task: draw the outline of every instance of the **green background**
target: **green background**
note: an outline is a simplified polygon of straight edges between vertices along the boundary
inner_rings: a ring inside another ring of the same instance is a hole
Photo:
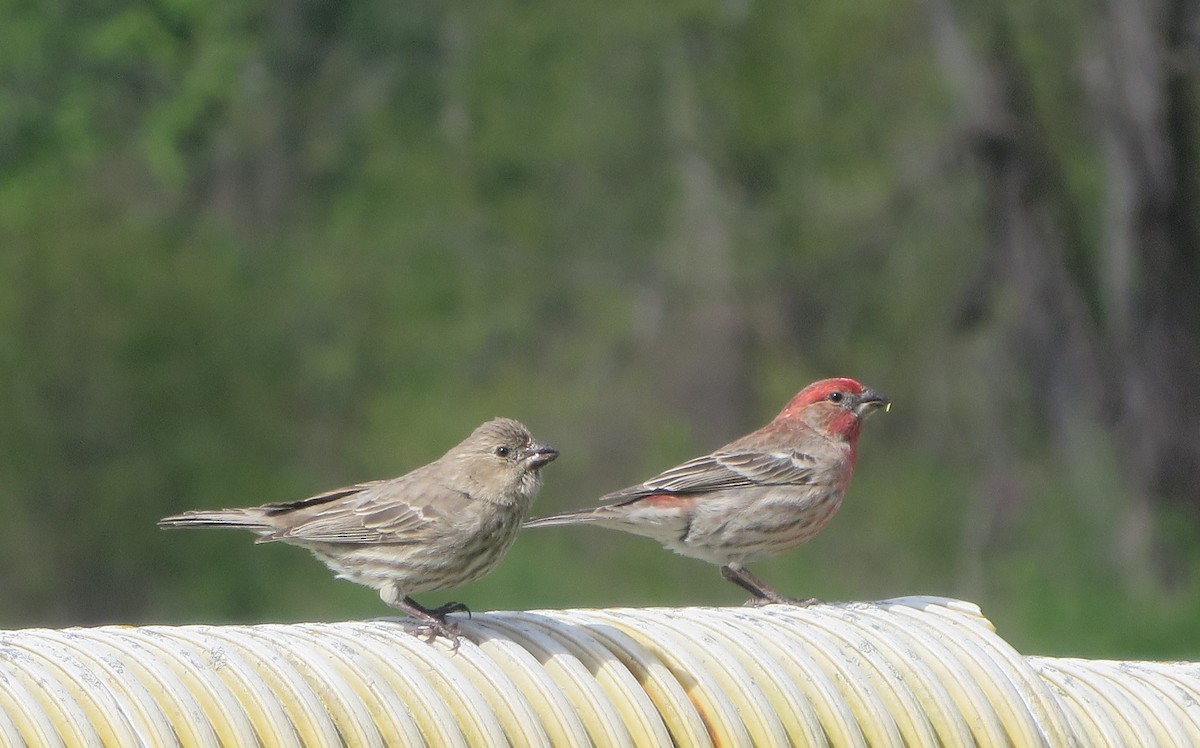
[[[768,420],[800,387],[821,376],[854,376],[890,395],[895,407],[865,424],[856,478],[834,523],[804,547],[752,568],[786,594],[837,601],[934,594],[974,600],[1023,653],[1200,659],[1200,555],[1195,491],[1146,491],[1127,468],[1114,422],[1086,413],[1064,425],[1035,372],[1051,354],[1024,345],[1005,311],[1022,302],[1010,287],[988,296],[989,315],[972,314],[998,212],[925,5],[900,2],[431,2],[322,4],[283,0],[0,4],[0,626],[334,620],[389,614],[372,591],[337,580],[301,548],[254,545],[248,532],[159,532],[154,521],[175,511],[295,499],[354,481],[394,476],[436,457],[489,417],[514,416],[559,449],[534,513],[578,506],[721,444]],[[973,53],[992,60],[994,28],[1006,29],[1008,58],[1024,70],[1030,96],[1020,106],[1058,171],[1058,199],[1072,209],[1064,252],[1083,277],[1103,266],[1112,178],[1085,73],[1107,19],[1083,4],[1002,3],[989,10],[966,1],[957,5]],[[670,554],[648,540],[600,530],[555,528],[525,532],[497,572],[465,589],[421,597],[428,606],[459,598],[475,609],[741,603],[745,595],[704,564]],[[1103,321],[1105,297],[1091,295],[1088,308]]]

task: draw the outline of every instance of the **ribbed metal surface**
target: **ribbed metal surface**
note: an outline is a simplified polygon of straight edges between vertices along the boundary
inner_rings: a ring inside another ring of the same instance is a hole
[[[1066,709],[1073,728],[1086,745],[1127,745],[1200,746],[1200,665],[1193,663],[1123,662],[1114,661],[1046,658],[1029,658],[1030,664],[1041,678],[1051,684]]]
[[[1023,657],[1001,640],[973,604],[938,598],[906,598],[878,603],[794,607],[576,610],[481,614],[461,623],[465,636],[456,652],[442,639],[428,644],[393,622],[241,626],[125,627],[0,632],[0,744],[39,746],[319,746],[345,744],[358,746],[759,745],[915,746],[920,745],[1200,745],[1200,664],[1136,663]]]

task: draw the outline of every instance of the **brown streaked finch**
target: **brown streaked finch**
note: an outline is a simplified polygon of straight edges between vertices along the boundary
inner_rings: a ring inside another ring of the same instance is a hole
[[[602,496],[611,504],[561,513],[528,521],[526,527],[577,524],[591,524],[653,538],[677,553],[719,565],[723,577],[747,590],[755,597],[747,604],[816,602],[786,599],[746,569],[745,564],[787,551],[815,536],[838,510],[855,467],[857,443],[863,419],[879,408],[891,408],[888,398],[848,377],[820,380],[801,390],[769,424],[710,453],[673,467],[642,483]]]
[[[467,438],[438,459],[397,478],[357,484],[293,502],[266,504],[260,507],[188,512],[159,520],[159,527],[239,527],[256,532],[259,543],[279,541],[307,548],[340,577],[373,588],[385,603],[419,621],[422,631],[452,639],[457,644],[457,627],[446,619],[448,612],[469,611],[461,602],[451,602],[430,610],[411,599],[413,594],[443,590],[475,581],[492,570],[509,549],[541,483],[540,470],[558,456],[557,450],[535,439],[522,423],[500,417],[480,425]]]

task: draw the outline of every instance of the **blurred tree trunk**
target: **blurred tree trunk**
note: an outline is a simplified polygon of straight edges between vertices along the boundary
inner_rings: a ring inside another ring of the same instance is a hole
[[[1200,181],[1197,161],[1200,151],[1200,12],[1190,0],[1109,0],[1100,33],[1101,58],[1091,81],[1103,143],[1108,187],[1103,255],[1104,297],[1110,323],[1109,331],[1119,362],[1119,421],[1128,470],[1145,497],[1188,502],[1193,511],[1200,511],[1200,305]]]
[[[981,274],[964,299],[963,322],[999,328],[1003,349],[1017,369],[996,369],[994,376],[1017,372],[1028,386],[1026,401],[1059,450],[1091,440],[1066,438],[1081,426],[1097,422],[1113,431],[1122,471],[1132,492],[1117,540],[1127,568],[1142,566],[1151,554],[1150,505],[1157,501],[1181,501],[1200,511],[1200,387],[1200,275],[1196,162],[1200,113],[1197,108],[1197,15],[1194,4],[1181,0],[1110,0],[1098,25],[1099,62],[1092,65],[1092,132],[1102,133],[1106,194],[1102,246],[1089,246],[1055,152],[1046,134],[1008,7],[929,0],[927,6],[945,77],[959,102],[964,142],[982,177],[988,241]],[[1012,395],[978,426],[984,443],[1023,407]],[[984,489],[981,502],[1011,501],[1012,491]],[[1014,383],[997,381],[991,391],[1013,393]],[[993,462],[992,470],[1000,475],[1011,467]],[[986,39],[978,53],[968,39]],[[1089,60],[1081,59],[1075,69],[1088,69]],[[984,486],[1005,484],[985,477]],[[982,513],[1003,514],[1000,507]]]
[[[655,345],[655,358],[661,362],[659,383],[667,399],[692,427],[693,435],[706,447],[716,447],[744,429],[750,405],[744,311],[737,301],[730,219],[732,201],[705,149],[706,135],[712,129],[697,91],[696,67],[703,64],[703,44],[689,46],[687,38],[669,48],[664,72],[667,101],[665,112],[679,190],[659,273],[659,288],[655,290],[661,306],[663,322]]]
[[[1032,411],[1059,449],[1080,443],[1071,437],[1082,423],[1095,418],[1106,387],[1094,320],[1089,313],[1083,280],[1069,262],[1072,246],[1077,244],[1074,212],[1056,159],[1036,118],[1027,72],[1015,54],[1013,35],[1000,7],[981,23],[987,51],[978,55],[968,42],[971,36],[950,0],[930,0],[928,6],[942,69],[958,102],[963,144],[978,169],[982,185],[985,243],[981,270],[963,298],[958,323],[964,328],[983,328],[992,346],[971,369],[980,372],[974,389],[988,394],[969,403],[972,429],[983,467],[967,529],[968,572],[980,576],[990,545],[1019,514],[1025,491],[1017,465],[1025,415]]]

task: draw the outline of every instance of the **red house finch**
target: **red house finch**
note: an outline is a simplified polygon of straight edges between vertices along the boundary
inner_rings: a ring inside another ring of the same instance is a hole
[[[526,527],[572,524],[592,524],[654,538],[674,552],[720,565],[722,576],[754,594],[753,604],[796,601],[783,597],[744,568],[744,564],[789,550],[815,535],[838,509],[852,476],[862,419],[880,407],[890,408],[889,399],[850,378],[820,380],[801,390],[771,422],[709,454],[678,465],[642,483],[601,497],[613,504],[552,515],[527,522]]]
[[[455,627],[446,621],[447,613],[468,610],[462,603],[452,602],[430,610],[411,599],[410,594],[442,590],[471,582],[490,572],[509,549],[541,483],[540,469],[558,456],[557,450],[536,440],[522,423],[501,417],[480,425],[469,437],[435,461],[397,478],[353,485],[294,502],[247,508],[188,512],[159,520],[160,528],[224,526],[246,528],[260,535],[256,542],[280,541],[307,548],[340,577],[376,589],[384,602],[421,621],[425,630],[457,640]]]

